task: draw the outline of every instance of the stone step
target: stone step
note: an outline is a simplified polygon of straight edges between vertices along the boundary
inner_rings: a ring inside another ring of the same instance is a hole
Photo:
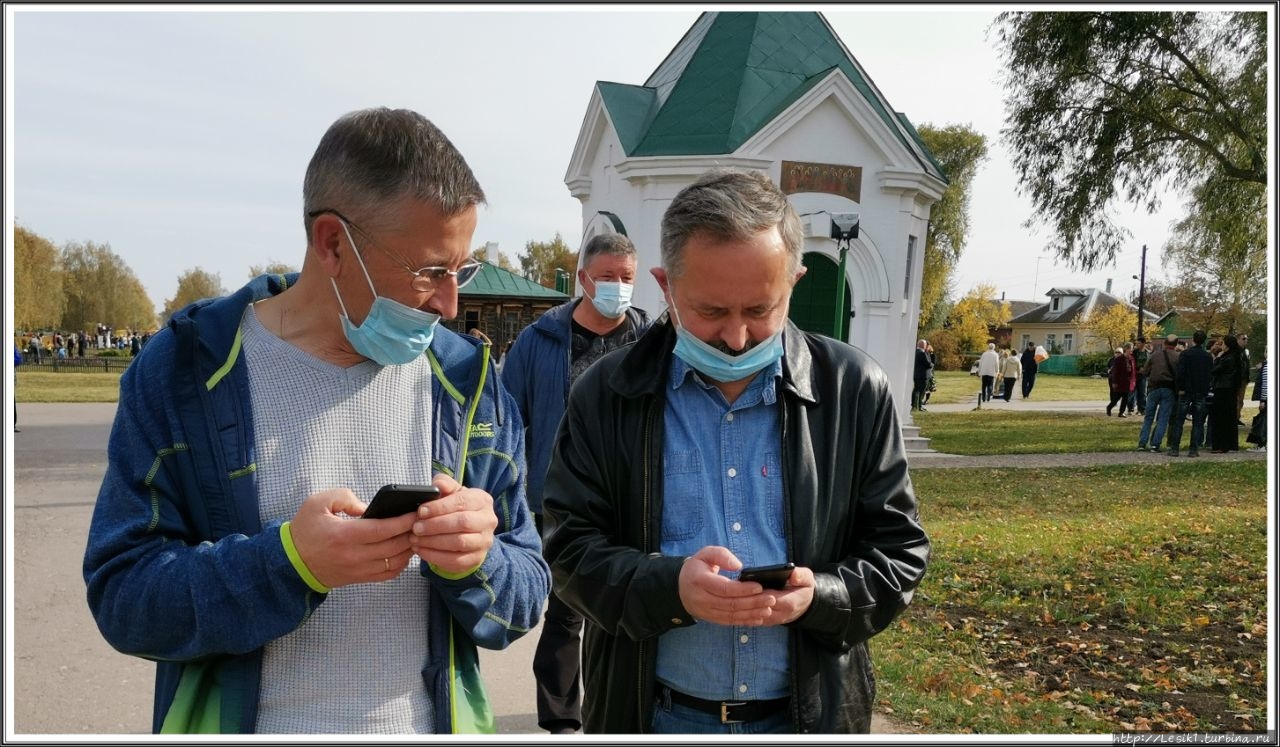
[[[904,435],[904,445],[907,452],[934,452],[929,446],[931,439],[926,437],[912,436],[908,437]]]

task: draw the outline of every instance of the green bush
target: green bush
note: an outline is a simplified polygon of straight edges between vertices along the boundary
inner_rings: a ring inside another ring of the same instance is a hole
[[[106,349],[104,350],[100,350],[97,354],[98,357],[124,357],[125,352],[117,349]]]
[[[1080,374],[1088,376],[1096,374],[1106,376],[1109,361],[1115,353],[1106,351],[1101,351],[1080,355],[1077,362]]]

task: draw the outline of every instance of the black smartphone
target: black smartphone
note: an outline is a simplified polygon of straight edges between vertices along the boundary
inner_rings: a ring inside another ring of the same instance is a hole
[[[786,583],[795,567],[794,563],[788,562],[782,564],[744,568],[740,573],[739,581],[754,581],[759,583],[767,589],[781,589],[785,587]]]
[[[390,484],[381,487],[368,506],[362,518],[378,519],[395,517],[415,511],[423,503],[440,498],[439,489],[432,485],[406,485]]]

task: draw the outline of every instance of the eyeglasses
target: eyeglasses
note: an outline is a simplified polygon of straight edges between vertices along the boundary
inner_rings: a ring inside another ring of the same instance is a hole
[[[415,270],[400,257],[380,245],[368,232],[336,210],[332,209],[322,209],[308,212],[307,216],[312,218],[324,214],[332,214],[357,231],[371,244],[380,250],[413,276],[410,285],[416,291],[424,293],[433,292],[439,283],[449,277],[453,277],[459,289],[471,282],[479,273],[484,264],[472,260],[461,265],[455,270],[440,266],[425,266]]]

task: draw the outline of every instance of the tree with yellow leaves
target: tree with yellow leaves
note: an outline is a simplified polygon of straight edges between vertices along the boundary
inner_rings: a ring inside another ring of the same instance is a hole
[[[1108,306],[1097,305],[1086,315],[1082,314],[1076,318],[1075,324],[1083,330],[1087,336],[1095,340],[1106,340],[1106,350],[1110,351],[1133,339],[1137,322],[1136,309],[1124,303],[1115,303]],[[1155,323],[1147,322],[1143,326],[1143,336],[1148,340],[1156,340],[1160,335],[1160,328]]]
[[[984,350],[992,338],[992,333],[995,329],[1006,325],[1012,317],[1011,305],[1007,301],[993,300],[996,293],[994,285],[984,283],[972,288],[953,308],[947,324],[958,341],[962,352],[975,353]]]

